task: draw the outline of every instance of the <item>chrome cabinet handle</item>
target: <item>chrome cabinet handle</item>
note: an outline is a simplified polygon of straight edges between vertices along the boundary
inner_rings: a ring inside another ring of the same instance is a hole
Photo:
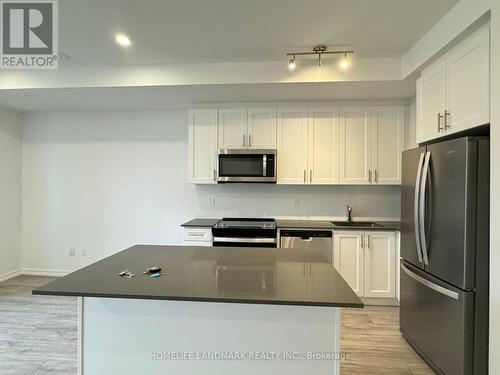
[[[372,174],[371,169],[368,170],[369,178],[369,182],[371,185],[372,181]]]
[[[251,147],[251,134],[249,134],[248,137],[248,147]]]
[[[364,235],[361,235],[361,248],[364,248]]]
[[[245,147],[246,143],[246,136],[247,135],[243,134],[243,147]]]
[[[370,235],[367,235],[367,248],[370,248]]]
[[[312,183],[312,169],[310,169],[310,171],[309,176],[310,174],[309,178],[309,182]]]
[[[443,130],[444,130],[442,126],[441,128],[441,119],[443,119],[443,115],[440,113],[437,114],[438,118],[438,133],[442,131]]]
[[[376,168],[374,171],[374,182],[378,182],[378,173]]]
[[[444,113],[444,128],[445,130],[451,127],[451,125],[449,125],[449,121],[448,121],[451,114],[449,111],[445,110]]]
[[[216,174],[216,169],[213,169],[213,178],[215,182],[217,178],[216,176],[217,172]]]

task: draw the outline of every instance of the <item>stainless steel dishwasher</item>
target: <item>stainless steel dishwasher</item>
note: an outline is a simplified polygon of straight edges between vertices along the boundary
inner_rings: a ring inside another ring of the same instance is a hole
[[[287,229],[285,230],[280,230],[280,248],[286,248],[318,250],[322,252],[327,259],[331,262],[332,260],[332,230],[301,230]]]

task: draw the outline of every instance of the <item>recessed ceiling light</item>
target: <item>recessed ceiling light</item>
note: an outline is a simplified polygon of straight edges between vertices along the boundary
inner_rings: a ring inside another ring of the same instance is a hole
[[[84,95],[83,93],[75,91],[68,91],[67,94],[69,96],[77,98],[83,97]]]
[[[123,47],[127,47],[131,45],[131,41],[130,39],[127,35],[120,33],[115,35],[115,40],[119,45]]]

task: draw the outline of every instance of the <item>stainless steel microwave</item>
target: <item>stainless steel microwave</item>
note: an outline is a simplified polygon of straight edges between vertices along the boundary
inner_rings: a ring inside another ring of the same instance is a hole
[[[218,149],[218,177],[217,181],[220,183],[241,182],[251,182],[272,183],[276,183],[276,150],[262,149]]]

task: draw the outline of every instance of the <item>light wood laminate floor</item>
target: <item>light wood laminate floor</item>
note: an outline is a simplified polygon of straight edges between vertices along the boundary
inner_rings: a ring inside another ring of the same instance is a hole
[[[39,375],[43,374],[66,375],[76,375],[77,319],[77,300],[73,297],[32,296],[31,290],[53,279],[46,277],[20,276],[0,283],[0,375]],[[433,373],[413,350],[409,346],[401,336],[398,330],[398,307],[368,307],[364,309],[346,309],[342,311],[341,351],[349,354],[349,358],[341,363],[341,375],[425,375]]]

